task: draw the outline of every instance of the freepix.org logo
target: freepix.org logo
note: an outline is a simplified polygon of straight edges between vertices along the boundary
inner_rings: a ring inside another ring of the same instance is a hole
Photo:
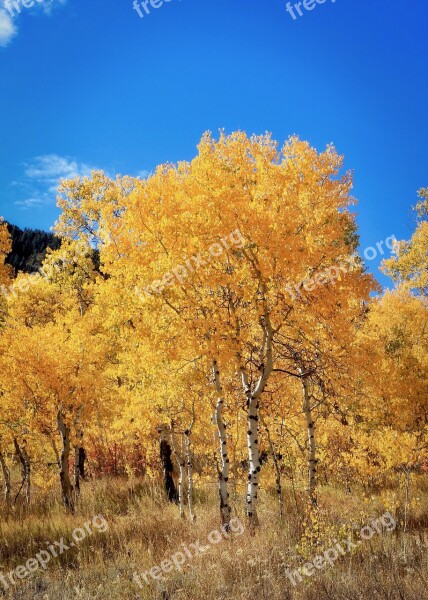
[[[328,0],[305,0],[297,2],[293,5],[291,2],[287,2],[286,6],[286,10],[295,21],[298,17],[302,17],[304,14],[302,7],[307,11],[311,11],[319,5],[325,4]],[[337,0],[329,0],[334,4]]]
[[[39,5],[44,8],[49,3],[45,0],[6,0],[4,3],[4,7],[12,18],[13,18],[18,14],[22,13],[22,8],[29,9],[33,8],[35,6]]]
[[[133,0],[133,9],[136,10],[140,18],[145,18],[143,17],[151,14],[151,9],[158,9],[162,7],[165,3],[169,3],[173,0],[144,0],[140,2],[139,0]]]
[[[94,535],[95,532],[102,533],[108,531],[109,525],[106,520],[102,515],[95,515],[92,520],[86,522],[82,527],[78,527],[73,530],[71,534],[73,541],[69,542],[62,537],[59,541],[55,541],[54,543],[46,542],[46,549],[39,549],[34,558],[29,558],[25,564],[19,565],[13,569],[6,575],[0,572],[0,582],[7,591],[12,586],[16,586],[18,582],[30,577],[33,572],[41,570],[45,572],[51,560],[57,558],[83,542],[89,536]]]
[[[175,553],[168,559],[164,559],[159,566],[154,566],[143,573],[134,572],[133,577],[133,581],[142,589],[144,588],[141,578],[148,584],[153,580],[157,580],[166,579],[165,575],[175,570],[181,572],[196,558],[204,555],[204,553],[209,552],[211,548],[224,540],[241,536],[244,532],[244,527],[239,518],[231,518],[228,530],[224,525],[218,530],[214,530],[209,533],[207,537],[208,545],[204,545],[198,540],[194,543],[187,544],[181,543],[181,550]]]
[[[149,285],[143,288],[143,290],[147,296],[161,294],[164,289],[178,284],[182,285],[189,276],[201,267],[207,266],[212,259],[220,257],[224,252],[232,247],[239,248],[244,247],[245,239],[238,228],[227,236],[221,239],[219,243],[215,242],[209,247],[208,252],[203,255],[201,253],[183,259],[183,264],[176,265],[171,272],[165,273],[162,278],[154,281]],[[140,298],[144,298],[142,292],[137,285],[134,290]]]

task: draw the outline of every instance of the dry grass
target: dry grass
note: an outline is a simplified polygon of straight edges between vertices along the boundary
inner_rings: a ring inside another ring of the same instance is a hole
[[[320,507],[312,526],[305,525],[305,507],[302,494],[297,498],[285,490],[285,517],[282,522],[278,519],[275,496],[262,494],[260,510],[261,528],[252,536],[247,530],[241,535],[221,542],[187,564],[183,572],[172,571],[166,580],[139,588],[132,580],[133,573],[146,571],[182,549],[182,543],[206,542],[208,533],[219,528],[216,490],[206,489],[196,497],[197,524],[192,525],[179,519],[177,508],[166,503],[159,488],[154,485],[132,484],[123,480],[106,479],[84,485],[84,496],[76,516],[65,516],[58,499],[39,494],[28,513],[20,506],[0,521],[0,571],[5,575],[46,547],[46,543],[70,538],[71,532],[99,513],[109,522],[109,531],[95,533],[50,563],[46,571],[38,571],[6,590],[0,582],[0,597],[24,600],[116,599],[223,600],[420,600],[428,597],[427,543],[428,539],[428,492],[422,480],[413,484],[412,499],[418,497],[410,507],[407,516],[407,531],[403,532],[402,507],[395,512],[400,521],[395,531],[381,533],[362,543],[354,553],[339,557],[333,568],[326,567],[293,588],[286,574],[286,568],[296,568],[331,546],[333,538],[343,539],[345,529],[353,522],[361,525],[391,509],[380,494],[367,499],[362,493],[350,496],[330,486],[320,491]],[[245,517],[239,510],[238,515],[245,527]],[[236,505],[241,510],[243,500],[238,497]]]

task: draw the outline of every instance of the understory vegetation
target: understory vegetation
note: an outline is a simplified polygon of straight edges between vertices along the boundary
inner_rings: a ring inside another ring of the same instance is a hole
[[[107,532],[95,534],[50,563],[46,571],[40,570],[7,591],[0,590],[1,597],[26,600],[115,599],[171,599],[205,600],[268,598],[272,600],[381,600],[418,600],[425,598],[428,573],[428,488],[426,479],[412,476],[410,487],[406,495],[403,476],[398,476],[381,492],[358,487],[350,495],[338,487],[322,486],[319,495],[319,508],[315,517],[308,506],[304,489],[294,493],[288,484],[284,491],[284,519],[279,519],[274,489],[260,496],[260,518],[263,527],[252,536],[246,527],[241,498],[245,488],[231,501],[233,514],[241,519],[245,529],[240,537],[222,541],[184,566],[183,571],[170,572],[164,581],[143,582],[143,590],[133,581],[133,574],[144,572],[169,558],[185,544],[206,540],[208,533],[218,528],[217,494],[214,484],[204,486],[195,497],[196,524],[191,525],[179,516],[176,506],[166,502],[161,484],[120,478],[109,478],[85,483],[82,503],[75,515],[64,516],[60,496],[37,491],[31,510],[18,503],[5,519],[4,508],[0,528],[0,571],[5,575],[47,546],[45,541],[69,540],[72,530],[97,514],[102,514],[110,526]],[[323,552],[353,524],[361,527],[388,510],[397,521],[397,529],[371,537],[350,554],[340,557],[332,567],[328,566],[293,586],[286,574],[286,568],[293,571]]]

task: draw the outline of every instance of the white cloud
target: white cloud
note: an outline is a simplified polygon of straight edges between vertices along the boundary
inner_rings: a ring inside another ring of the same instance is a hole
[[[15,202],[15,204],[24,208],[33,208],[44,205],[50,205],[55,204],[57,189],[61,179],[70,179],[78,177],[90,176],[92,170],[97,170],[97,169],[84,163],[80,163],[73,158],[60,156],[56,154],[49,154],[35,157],[30,163],[26,164],[23,179],[15,184],[21,186],[28,197],[26,199]]]
[[[151,173],[147,170],[142,170],[137,173],[137,177],[143,179],[147,179]]]
[[[58,6],[66,4],[67,0],[36,0],[39,5],[44,13],[50,15],[56,6]]]
[[[68,0],[35,0],[33,6],[24,7],[19,0],[14,5],[13,0],[0,0],[0,47],[6,47],[18,32],[17,23],[18,17],[28,13],[34,15],[42,13],[48,15],[52,13],[55,8],[65,5]]]
[[[12,18],[4,9],[0,8],[0,47],[6,47],[11,41],[17,32],[17,28]]]
[[[76,160],[54,154],[36,156],[31,163],[26,167],[25,174],[28,178],[47,180],[57,180],[60,178],[74,178],[74,177],[90,175],[92,168],[84,163],[79,164]]]
[[[15,202],[15,205],[20,206],[24,208],[32,208],[37,207],[51,203],[45,198],[41,197],[37,197],[35,198],[28,198],[24,200]]]

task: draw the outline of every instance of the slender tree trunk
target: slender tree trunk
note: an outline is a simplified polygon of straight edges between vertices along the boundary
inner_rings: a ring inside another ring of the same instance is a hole
[[[31,498],[31,465],[30,460],[26,451],[24,447],[21,448],[16,438],[14,440],[14,445],[16,453],[21,464],[22,476],[22,482],[21,489],[25,484],[25,492],[26,504],[29,505]],[[19,492],[17,497],[19,496]]]
[[[83,446],[83,433],[84,432],[80,431],[77,433],[78,441],[74,449],[75,458],[74,463],[74,488],[76,501],[79,499],[81,491],[81,480],[85,480],[85,464],[86,454],[85,450]]]
[[[254,396],[249,387],[246,388],[247,402],[247,442],[249,461],[247,495],[246,503],[247,505],[247,515],[249,522],[250,528],[253,529],[259,525],[257,510],[258,491],[261,466],[260,461],[258,441],[259,425],[258,427],[259,415],[259,403],[258,398]]]
[[[80,459],[80,447],[76,446],[74,449],[75,458],[74,463],[74,489],[76,503],[78,501],[80,494],[80,467],[79,463]]]
[[[217,426],[220,445],[221,465],[221,469],[218,469],[218,482],[220,505],[220,513],[222,525],[228,530],[230,525],[231,511],[229,501],[228,483],[230,467],[230,462],[228,452],[226,425],[223,416],[224,400],[220,377],[220,374],[217,361],[214,361],[213,366],[214,380],[218,396],[214,421]]]
[[[176,446],[173,425],[171,425],[171,440],[173,451],[177,461],[179,468],[178,494],[178,501],[180,517],[185,519],[184,502],[184,490],[185,468],[185,462],[182,456],[178,451]]]
[[[276,491],[278,500],[279,512],[280,519],[284,518],[283,517],[283,506],[284,508],[282,489],[281,472],[274,446],[271,438],[270,431],[265,422],[261,418],[261,421],[266,431],[269,447],[270,453],[274,464],[275,472],[275,479]]]
[[[0,449],[0,463],[2,470],[3,477],[4,483],[4,497],[6,506],[10,506],[11,494],[11,485],[10,470],[7,465],[2,451]]]
[[[185,436],[186,461],[187,463],[187,498],[189,514],[190,519],[191,523],[196,523],[196,516],[193,509],[193,470],[191,456],[191,443],[190,439],[191,431],[191,427],[184,432]]]
[[[261,467],[258,441],[259,429],[259,401],[268,380],[272,372],[273,364],[273,354],[272,350],[273,336],[273,332],[267,307],[265,307],[263,327],[263,340],[260,351],[260,368],[261,374],[253,391],[251,388],[247,372],[241,358],[241,362],[240,372],[247,406],[247,443],[249,460],[248,475],[248,482],[246,503],[247,507],[247,515],[250,530],[254,530],[259,524],[257,512],[257,505],[259,484]]]
[[[166,427],[159,427],[158,432],[160,435],[159,442],[160,440],[160,457],[163,469],[164,479],[164,485],[167,497],[170,502],[178,503],[178,493],[173,478],[173,464],[171,459],[172,449],[166,435]]]
[[[247,430],[248,466],[248,478],[246,502],[246,508],[249,525],[250,530],[254,530],[259,524],[257,509],[258,492],[261,467],[258,441],[259,429],[259,399],[264,390],[268,379],[272,371],[272,330],[270,326],[265,330],[265,337],[262,348],[266,345],[266,364],[261,367],[262,373],[253,391],[250,385],[248,376],[244,365],[240,367],[241,378],[246,399],[247,413]]]
[[[58,450],[54,439],[51,439],[51,445],[56,459],[56,463],[58,466],[59,469],[60,467],[60,459]]]
[[[289,448],[286,444],[285,447],[287,454],[289,464],[290,472],[290,476],[292,487],[293,495],[296,511],[296,513],[300,513],[299,508],[297,497],[295,481],[295,471]]]
[[[404,467],[403,470],[405,478],[405,497],[404,506],[403,529],[403,555],[404,561],[407,561],[407,535],[406,535],[408,527],[408,512],[410,493],[410,477],[411,473],[409,467]]]
[[[83,439],[84,435],[82,429],[79,427],[82,413],[82,407],[78,411],[74,420],[74,424],[76,432],[76,443],[74,449],[74,487],[75,501],[77,502],[80,496],[81,490],[81,481],[84,477],[84,469],[85,451],[83,447]]]
[[[303,402],[303,411],[305,416],[308,436],[308,493],[310,501],[313,506],[317,505],[316,489],[317,481],[317,463],[316,452],[315,429],[310,402],[309,385],[307,378],[302,374]]]
[[[70,428],[65,424],[61,410],[59,410],[57,415],[58,427],[62,440],[62,446],[60,456],[60,478],[63,503],[67,511],[74,512],[73,489],[70,476],[69,467],[69,463],[71,447],[70,436]]]
[[[273,369],[273,346],[274,330],[272,326],[269,308],[267,300],[267,286],[265,282],[256,257],[251,250],[243,250],[244,256],[248,259],[254,270],[259,282],[258,300],[263,309],[262,313],[259,318],[259,323],[262,333],[262,340],[259,352],[259,369],[260,375],[255,386],[251,385],[239,344],[240,334],[240,328],[239,319],[236,320],[237,331],[236,336],[238,347],[237,357],[244,394],[246,399],[247,415],[247,444],[249,461],[248,462],[248,482],[246,502],[246,508],[250,531],[255,529],[259,524],[257,512],[257,501],[261,467],[258,442],[259,426],[259,402]],[[229,307],[234,311],[233,302]]]
[[[86,479],[86,465],[85,467],[87,455],[84,446],[80,446],[79,449],[78,463],[80,479],[85,481]]]

